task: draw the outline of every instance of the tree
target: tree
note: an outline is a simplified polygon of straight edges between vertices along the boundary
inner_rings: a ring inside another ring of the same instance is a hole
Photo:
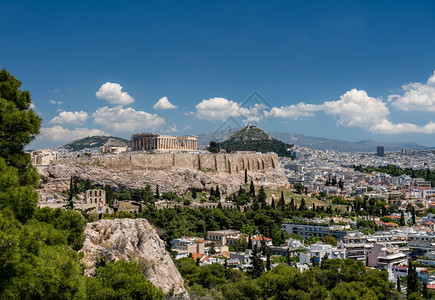
[[[267,199],[266,193],[263,186],[261,186],[259,190],[258,199],[259,204],[263,209],[265,208],[267,203],[266,202],[266,197]]]
[[[342,191],[344,187],[344,183],[342,179],[341,177],[338,183],[340,190]]]
[[[294,188],[296,191],[296,193],[301,194],[302,194],[302,193],[304,190],[305,189],[302,183],[297,182],[297,183],[294,184]]]
[[[197,193],[196,188],[193,188],[192,191],[192,198],[195,199],[197,198]]]
[[[250,195],[253,197],[255,197],[255,187],[253,182],[251,179],[250,188]]]
[[[419,291],[419,281],[415,266],[413,266],[413,263],[411,257],[408,261],[408,266],[407,285],[407,297],[413,293]]]
[[[294,211],[295,209],[295,205],[293,197],[292,196],[289,206],[290,206],[290,210]]]
[[[0,184],[0,209],[5,208],[9,208],[14,212],[15,216],[19,221],[24,222],[31,218],[36,208],[38,199],[38,195],[34,189],[37,187],[39,177],[35,167],[32,166],[29,154],[24,152],[24,148],[39,132],[41,120],[30,107],[32,102],[29,91],[20,91],[21,82],[11,75],[4,68],[0,72],[0,174],[2,174],[4,184]]]
[[[219,143],[214,141],[210,141],[209,146],[208,145],[207,150],[211,152],[212,153],[219,153],[221,149],[221,148]]]
[[[405,226],[406,223],[405,222],[404,212],[402,211],[401,211],[400,226]]]
[[[270,258],[271,254],[270,256],[270,251],[266,251],[266,270],[269,271],[271,270],[271,263]]]
[[[283,191],[281,192],[281,196],[279,200],[278,206],[279,206],[281,210],[284,210],[285,208],[285,201]]]
[[[312,211],[315,211],[316,207],[314,201],[312,204]]]
[[[156,188],[155,197],[156,199],[160,199],[159,185],[157,184]],[[193,198],[196,199],[196,198],[197,197]]]
[[[427,283],[425,282],[423,282],[422,295],[423,298],[425,299],[429,299],[428,291],[427,287]]]
[[[300,208],[299,206],[299,211],[303,211],[307,209],[306,208],[305,200],[303,197],[301,200]]]
[[[220,190],[218,184],[215,191],[215,197],[219,199],[221,198],[221,195]]]
[[[244,177],[244,181],[246,185],[248,182],[248,176],[247,169],[245,169]]]
[[[275,201],[272,197],[272,200],[271,205],[272,209],[276,209],[275,202]]]
[[[215,197],[215,194],[214,187],[211,187],[210,192],[210,197]]]
[[[257,250],[257,245],[254,245],[254,248],[252,258],[251,256],[252,262],[252,266],[250,272],[251,276],[254,278],[260,277],[264,270],[264,266],[263,262],[259,256]]]
[[[416,223],[416,216],[415,209],[416,208],[412,207],[412,225],[415,225]]]
[[[401,289],[400,276],[397,276],[397,281],[396,285],[398,293],[399,292],[401,292]]]

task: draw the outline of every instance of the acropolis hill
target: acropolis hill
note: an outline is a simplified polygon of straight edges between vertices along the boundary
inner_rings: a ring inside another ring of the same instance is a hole
[[[274,154],[242,153],[218,154],[192,153],[148,153],[134,151],[123,154],[60,159],[54,162],[49,166],[40,170],[41,174],[48,178],[52,178],[46,187],[52,191],[61,191],[68,188],[70,175],[84,180],[89,179],[95,183],[134,188],[142,187],[148,184],[160,186],[161,192],[176,192],[181,195],[191,188],[196,188],[200,190],[208,190],[212,187],[219,185],[222,191],[230,193],[238,190],[240,185],[244,184],[244,169],[248,171],[249,178],[256,183],[281,187],[288,182],[278,162],[278,156]]]

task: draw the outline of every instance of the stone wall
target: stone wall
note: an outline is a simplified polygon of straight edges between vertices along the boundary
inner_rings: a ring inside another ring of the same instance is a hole
[[[74,160],[77,164],[84,165],[92,165],[120,171],[126,171],[148,169],[152,169],[167,170],[176,167],[207,171],[214,171],[231,173],[238,173],[245,170],[252,171],[263,171],[280,168],[277,154],[271,154],[240,153],[230,154],[202,154],[180,153],[165,153],[159,154],[137,153],[126,153],[118,155],[110,155],[91,157],[75,158]],[[62,164],[62,160],[58,160],[55,164]]]

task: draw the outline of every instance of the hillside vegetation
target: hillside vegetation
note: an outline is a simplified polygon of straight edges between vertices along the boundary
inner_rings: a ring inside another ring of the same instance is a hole
[[[270,152],[274,152],[281,156],[290,156],[288,149],[294,145],[284,143],[269,136],[266,132],[259,128],[253,125],[247,125],[246,127],[236,132],[232,135],[225,141],[220,143],[220,147],[228,152],[239,151],[253,151],[265,153]]]
[[[89,136],[91,137],[86,137],[81,139],[75,140],[65,145],[64,144],[64,148],[70,149],[74,151],[79,151],[88,148],[96,148],[101,147],[107,143],[108,143],[112,146],[127,146],[129,143],[129,141],[123,138],[111,136]]]

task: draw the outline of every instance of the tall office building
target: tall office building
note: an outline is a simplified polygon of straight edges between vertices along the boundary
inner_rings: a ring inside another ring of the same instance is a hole
[[[378,146],[377,149],[377,156],[382,157],[384,157],[384,153],[385,151],[384,146]]]

